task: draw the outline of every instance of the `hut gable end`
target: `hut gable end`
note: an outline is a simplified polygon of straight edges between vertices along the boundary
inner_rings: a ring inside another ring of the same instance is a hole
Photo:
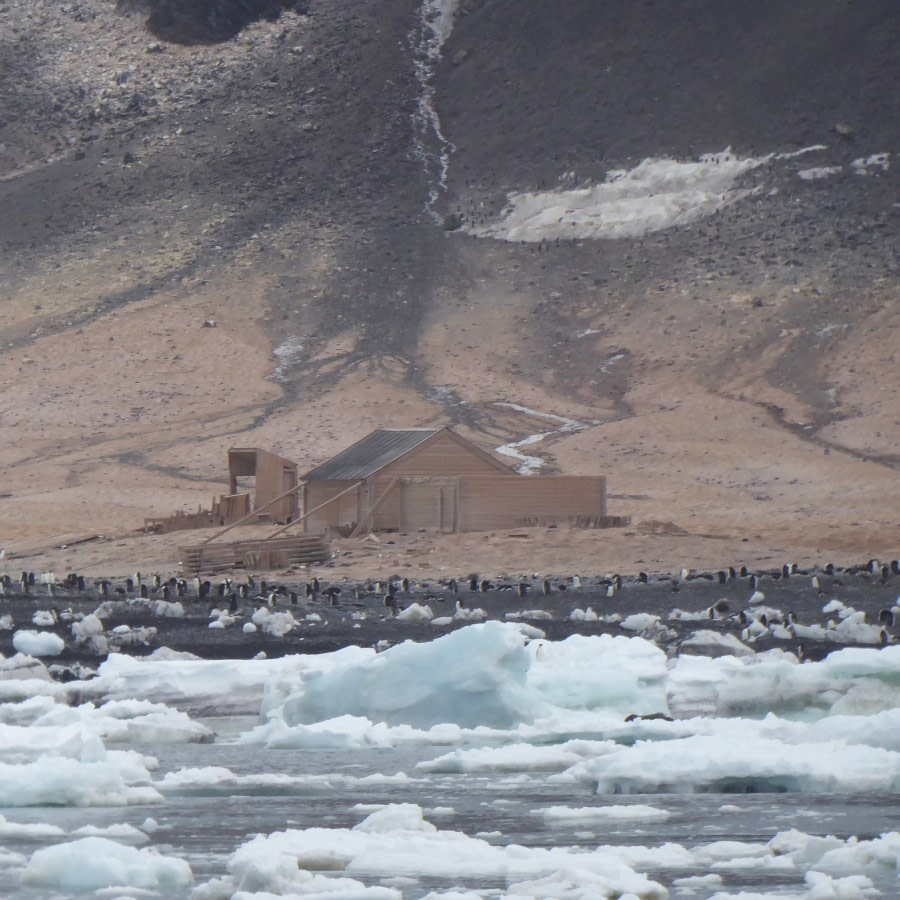
[[[438,433],[438,429],[380,429],[371,433],[335,456],[303,475],[305,481],[352,481],[364,479],[375,473]]]
[[[442,429],[413,450],[378,471],[378,480],[409,476],[425,476],[514,475],[515,471],[476,446],[448,429]]]
[[[450,428],[424,429],[380,429],[371,433],[353,445],[304,475],[306,481],[322,481],[341,482],[365,480],[377,474],[379,478],[409,475],[466,475],[515,474],[513,470],[483,450],[456,434]]]

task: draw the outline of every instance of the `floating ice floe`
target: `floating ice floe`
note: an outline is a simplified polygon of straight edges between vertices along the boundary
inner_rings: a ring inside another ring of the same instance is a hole
[[[115,887],[121,891],[128,888],[157,890],[185,886],[192,883],[193,875],[188,863],[178,858],[162,855],[153,848],[138,849],[101,837],[86,837],[81,839],[40,849],[32,855],[22,873],[22,884],[28,887],[43,887],[74,891],[95,891]]]
[[[592,783],[600,794],[726,792],[890,792],[900,790],[900,753],[859,745],[848,745],[841,742],[805,742],[803,753],[798,753],[796,745],[744,733],[740,741],[733,741],[721,736],[695,736],[662,742],[642,743],[628,749],[579,763],[551,780]]]
[[[408,641],[375,654],[349,654],[331,669],[302,673],[295,683],[269,687],[262,711],[268,721],[246,738],[289,747],[293,734],[298,746],[322,745],[324,739],[342,746],[363,746],[384,739],[367,733],[362,723],[416,729],[427,743],[429,729],[445,724],[457,728],[511,729],[559,710],[599,710],[621,714],[665,711],[666,658],[662,651],[646,641],[622,637],[574,635],[564,641],[526,644],[520,624],[489,622],[464,628],[422,645]]]
[[[289,830],[255,838],[239,847],[228,862],[228,876],[199,885],[194,894],[195,900],[221,900],[232,897],[310,896],[401,897],[387,885],[406,886],[427,878],[478,880],[501,879],[506,882],[504,896],[560,898],[611,897],[661,898],[668,896],[664,887],[650,879],[654,870],[701,872],[672,880],[679,892],[714,890],[722,885],[728,872],[751,869],[803,876],[807,890],[776,895],[801,900],[843,900],[876,896],[875,879],[889,882],[900,870],[900,833],[890,832],[870,840],[812,836],[796,830],[779,833],[768,842],[719,841],[687,847],[672,842],[654,847],[636,845],[546,849],[518,846],[498,847],[456,831],[440,830],[424,819],[422,808],[412,804],[394,804],[378,809],[354,828]],[[608,807],[607,820],[626,817],[626,809],[648,821],[667,812],[653,807]],[[600,821],[601,815],[588,816],[589,810],[558,808],[553,824],[579,821],[574,815]],[[774,894],[715,894],[715,898],[768,898]],[[482,897],[480,892],[447,892],[434,897]],[[377,878],[383,886],[366,885]]]
[[[562,882],[559,872],[566,872],[568,881],[590,886],[596,897],[630,896],[658,900],[667,897],[666,888],[635,871],[616,851],[554,848],[499,847],[457,831],[442,831],[424,819],[422,809],[414,804],[392,804],[368,816],[354,828],[288,830],[255,838],[239,847],[228,863],[229,876],[197,887],[194,900],[218,900],[242,891],[241,896],[297,895],[357,890],[351,896],[400,898],[401,893],[382,887],[365,888],[366,880],[403,876],[414,878],[433,877],[478,879],[503,878],[531,896],[543,896],[525,887],[540,878]],[[343,878],[315,874],[323,871],[340,872]]]
[[[38,806],[120,806],[162,802],[162,796],[149,784],[151,776],[144,759],[130,751],[106,751],[99,739],[92,738],[86,741],[78,758],[52,755],[48,752],[32,762],[16,764],[0,763],[0,806],[13,807]]]
[[[573,808],[565,806],[552,806],[543,810],[542,815],[547,821],[557,823],[566,823],[641,821],[648,822],[663,821],[670,817],[671,813],[667,810],[642,804],[627,805],[595,806]]]
[[[280,706],[278,715],[287,725],[307,725],[340,715],[363,716],[392,725],[406,724],[421,729],[449,721],[465,727],[479,725],[505,727],[530,715],[532,707],[524,685],[529,665],[522,635],[515,626],[489,622],[456,631],[424,645],[408,641],[367,657],[348,656],[346,664],[324,671],[305,673],[302,680]]]
[[[81,696],[103,699],[147,699],[194,711],[214,710],[216,715],[258,714],[266,687],[274,691],[281,683],[296,685],[300,672],[331,668],[348,655],[371,655],[373,651],[356,647],[334,653],[311,656],[288,656],[270,660],[203,660],[186,658],[169,650],[163,659],[156,654],[142,658],[113,653],[99,666],[96,678],[79,686]]]
[[[81,704],[77,708],[56,702],[30,723],[37,728],[49,728],[73,725],[79,725],[101,738],[104,742],[162,744],[212,742],[213,735],[208,727],[192,720],[183,712],[144,700],[122,700],[108,702],[98,708],[92,703]]]
[[[293,776],[277,773],[261,773],[239,776],[226,767],[209,766],[205,767],[190,767],[168,773],[154,785],[166,794],[214,795],[229,794],[239,791],[243,794],[266,795],[277,795],[294,794],[298,795],[321,794],[333,790],[333,784],[340,778],[332,779],[326,776]]]
[[[432,760],[419,762],[416,769],[427,772],[456,773],[499,772],[516,772],[550,770],[560,770],[586,759],[591,759],[620,749],[612,742],[573,740],[561,744],[537,745],[516,743],[494,748],[486,747],[482,748],[458,749]]]

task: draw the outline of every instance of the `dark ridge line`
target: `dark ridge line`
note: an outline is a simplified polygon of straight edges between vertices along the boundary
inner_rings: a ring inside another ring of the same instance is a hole
[[[867,453],[824,439],[802,424],[789,422],[786,417],[784,409],[776,404],[739,398],[723,392],[717,392],[713,388],[712,393],[727,400],[746,403],[766,411],[779,426],[805,441],[828,450],[842,453],[859,461],[879,464],[892,469],[900,469],[900,455],[890,454]],[[825,424],[842,419],[838,418],[827,420]],[[817,428],[823,427],[817,424]]]

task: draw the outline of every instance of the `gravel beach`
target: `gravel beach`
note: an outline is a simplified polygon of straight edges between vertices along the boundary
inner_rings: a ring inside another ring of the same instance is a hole
[[[778,648],[812,660],[848,645],[879,645],[895,641],[892,619],[900,590],[900,576],[889,563],[883,567],[864,564],[833,569],[781,570],[688,572],[597,577],[560,576],[487,579],[470,572],[434,581],[420,580],[262,581],[239,574],[230,582],[211,578],[206,596],[198,596],[194,582],[186,582],[180,597],[177,586],[141,587],[121,579],[108,580],[104,596],[101,578],[86,580],[83,589],[56,584],[52,592],[38,581],[24,594],[18,581],[12,581],[0,603],[0,654],[14,656],[13,635],[22,630],[52,632],[65,640],[63,651],[43,660],[61,678],[74,663],[95,668],[109,651],[145,656],[164,648],[208,659],[267,657],[330,652],[350,645],[383,648],[405,640],[428,641],[453,629],[487,619],[519,621],[530,638],[560,641],[573,634],[636,634],[656,643],[672,655],[683,652],[705,655],[744,654]],[[95,612],[103,623],[100,643],[77,636],[74,626]]]

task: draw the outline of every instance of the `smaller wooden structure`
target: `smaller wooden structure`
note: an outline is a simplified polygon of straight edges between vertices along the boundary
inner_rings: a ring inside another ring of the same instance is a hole
[[[296,464],[269,451],[259,448],[231,448],[228,452],[228,461],[230,494],[220,498],[222,524],[229,524],[245,516],[253,510],[259,510],[263,519],[282,524],[290,523],[297,516],[298,502],[298,491],[291,493],[291,488],[298,488],[298,468]],[[254,478],[254,491],[252,498],[249,491],[239,491],[239,478]]]

